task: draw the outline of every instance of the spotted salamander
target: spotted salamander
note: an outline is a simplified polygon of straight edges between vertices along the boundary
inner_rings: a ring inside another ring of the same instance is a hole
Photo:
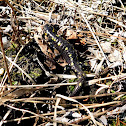
[[[74,90],[69,96],[73,96],[79,91],[82,86],[82,84],[85,84],[86,82],[86,76],[85,74],[81,69],[79,65],[78,58],[77,60],[77,55],[74,49],[74,48],[68,41],[56,34],[54,27],[51,25],[48,24],[44,25],[45,34],[46,34],[52,39],[51,44],[52,45],[59,51],[69,65],[74,71],[78,79],[79,79],[77,84]]]

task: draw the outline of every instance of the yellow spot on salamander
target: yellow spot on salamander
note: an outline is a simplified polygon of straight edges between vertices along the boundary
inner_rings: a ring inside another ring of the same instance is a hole
[[[69,54],[69,57],[73,56],[71,55],[73,54]]]
[[[67,52],[68,48],[68,47],[66,47],[65,49]]]
[[[85,73],[83,73],[83,76],[85,76]]]
[[[47,33],[45,33],[45,36],[47,36]]]
[[[53,32],[55,32],[54,27],[52,31]]]
[[[58,42],[58,46],[62,45],[61,44],[61,42]]]
[[[59,35],[55,35],[58,37],[59,37]]]
[[[56,41],[56,39],[54,38],[51,39],[54,41]]]
[[[73,59],[74,58],[70,57],[71,61],[73,61]]]
[[[73,64],[75,63],[71,62],[71,66],[75,65]]]
[[[82,85],[81,81],[79,84],[79,87],[83,86]]]

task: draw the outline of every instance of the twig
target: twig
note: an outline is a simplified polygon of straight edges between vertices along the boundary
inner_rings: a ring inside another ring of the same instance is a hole
[[[120,103],[116,101],[114,102],[113,102],[101,104],[91,106],[87,106],[87,108],[101,107],[104,106],[115,104]],[[54,112],[49,112],[51,113],[46,113],[40,115],[46,116],[49,116],[54,115]],[[16,118],[18,119],[15,119],[3,121],[5,123],[15,121],[17,121],[21,118]],[[28,117],[23,117],[22,120],[29,119],[30,118],[34,118],[37,116],[30,116]],[[57,114],[63,114],[67,112],[64,110],[60,110],[62,111],[57,111]],[[74,108],[72,109],[68,109],[68,112],[75,111],[79,110],[77,109],[79,108]],[[85,109],[82,107],[81,108],[79,107],[80,111],[81,110]],[[53,100],[56,100],[56,98],[53,98]],[[33,97],[33,99],[34,99],[34,98]]]
[[[76,100],[69,97],[67,97],[63,95],[58,94],[55,96],[63,99],[68,100],[69,100],[69,101],[77,103],[81,105],[87,112],[90,116],[94,124],[96,125],[96,121],[93,115],[88,108],[81,103]]]
[[[8,0],[5,0],[6,3],[14,10],[19,12],[20,13],[21,13],[18,9],[11,5]]]
[[[33,83],[34,85],[36,83],[26,72],[19,67],[19,66],[6,56],[5,56],[7,60],[11,63],[16,67],[29,78]],[[1,50],[0,53],[2,54]]]
[[[88,22],[83,13],[81,13],[82,16],[88,27],[94,38],[102,54],[106,60],[108,66],[110,66],[110,62],[109,61],[105,55],[100,44],[99,43],[95,35]]]
[[[107,19],[117,24],[122,27],[126,28],[126,25],[122,24],[124,23],[110,18],[108,16]]]
[[[41,87],[39,88],[45,87],[49,87],[58,86],[56,85],[61,86],[75,85],[78,83],[76,82],[72,82],[74,83],[65,83],[51,84],[46,85],[48,84],[43,85],[45,84],[30,85],[19,85],[15,86],[17,85],[13,86],[7,86],[9,85],[4,86],[0,86],[1,87],[15,88],[33,88],[38,87],[36,88]],[[27,73],[24,73],[26,71],[23,72],[29,79],[31,79],[31,77],[29,78],[29,76],[27,76]],[[32,81],[33,81],[35,80],[30,80]]]
[[[97,112],[92,115],[95,117],[97,117],[107,113],[107,112],[111,111],[117,107],[121,105],[122,105],[126,104],[126,100],[125,100],[121,102],[114,106],[113,106],[106,110],[102,112],[98,113]],[[92,117],[89,115],[89,116],[81,118],[81,119],[74,122],[74,123],[78,123],[88,119]]]
[[[5,56],[3,45],[2,38],[2,34],[0,30],[0,39],[1,47],[3,58],[5,64],[6,72],[7,70],[8,79],[10,83],[11,86],[12,84],[12,82],[10,76],[7,62]]]
[[[1,82],[1,86],[4,85],[5,82],[7,78],[6,73],[5,73],[3,77]],[[24,46],[23,45],[17,54],[14,60],[15,63],[16,61],[18,56],[22,50]],[[11,64],[9,68],[9,73],[13,67],[13,64]]]
[[[122,2],[123,1],[119,0],[120,3],[124,11],[125,14],[125,7]]]
[[[27,110],[14,107],[10,105],[4,104],[4,106],[8,107],[15,110],[29,113],[36,116],[37,117],[39,117],[43,119],[48,121],[49,122],[54,122],[51,118],[47,118],[41,115],[42,114],[37,114],[31,111]],[[79,125],[70,124],[59,121],[55,121],[58,123],[61,123],[65,125],[68,125],[79,126]]]
[[[6,119],[9,115],[12,110],[13,109],[9,109],[6,114],[5,114],[3,118],[0,122],[0,126],[2,126],[4,122],[5,119],[6,121]]]

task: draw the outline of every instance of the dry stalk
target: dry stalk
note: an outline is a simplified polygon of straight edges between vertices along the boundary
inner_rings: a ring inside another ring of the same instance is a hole
[[[6,72],[7,70],[8,79],[11,86],[12,84],[12,83],[9,72],[8,65],[6,59],[4,50],[3,45],[2,38],[2,34],[0,30],[0,39],[1,47],[3,58],[5,64]]]

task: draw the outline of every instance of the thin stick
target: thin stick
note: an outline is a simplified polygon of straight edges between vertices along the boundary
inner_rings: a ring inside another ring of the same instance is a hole
[[[117,104],[102,112],[97,113],[96,111],[93,115],[95,117],[97,117],[107,113],[108,112],[112,111],[112,110],[116,109],[116,107],[120,106],[121,104],[121,106],[125,104],[126,104],[126,100],[123,101]],[[89,115],[85,117],[82,117],[81,119],[74,122],[72,123],[76,123],[74,124],[81,122],[90,118],[92,117]]]
[[[14,62],[6,56],[5,56],[7,60],[11,63],[16,67],[23,73],[31,80],[31,83],[32,81],[34,85],[36,82],[23,70]],[[0,53],[1,54],[2,54],[1,50]]]
[[[89,29],[92,34],[92,35],[94,38],[100,50],[103,55],[105,60],[106,60],[107,65],[110,66],[110,62],[109,61],[105,55],[100,44],[99,43],[93,31],[88,22],[83,13],[81,13],[82,16],[84,21],[85,21]]]
[[[14,107],[10,105],[4,104],[4,106],[8,107],[15,110],[29,113],[37,117],[39,117],[43,119],[44,120],[45,120],[49,122],[55,122],[50,118],[45,117],[40,114],[37,114],[31,111],[27,110]],[[61,123],[65,125],[79,126],[80,125],[65,123],[67,122],[56,121],[57,123]]]
[[[9,72],[8,66],[5,55],[3,46],[2,37],[1,30],[0,33],[0,40],[2,53],[4,62],[6,63],[4,64],[7,72],[9,83],[10,81],[10,85],[12,85],[12,83]]]
[[[20,13],[21,13],[20,10],[19,10],[12,5],[11,6],[10,2],[7,0],[4,1],[14,10]]]
[[[5,73],[1,81],[1,84],[0,85],[3,86],[7,78],[6,73]],[[18,56],[22,50],[24,46],[23,45],[17,54],[14,60],[15,64]],[[11,64],[9,68],[9,72],[12,70],[13,66],[13,64]]]

